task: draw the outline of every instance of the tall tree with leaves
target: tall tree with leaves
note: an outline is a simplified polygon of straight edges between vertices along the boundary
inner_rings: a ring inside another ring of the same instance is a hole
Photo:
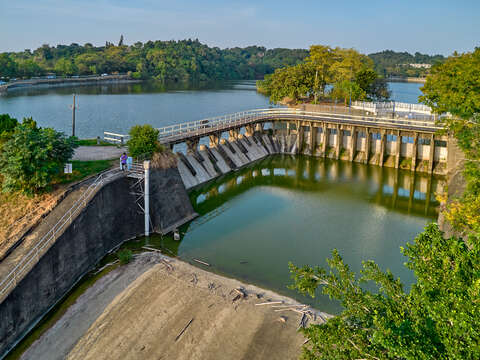
[[[11,137],[3,146],[0,155],[0,173],[3,177],[2,188],[4,192],[20,191],[29,194],[37,193],[43,191],[49,187],[54,176],[62,171],[66,162],[72,157],[75,145],[73,138],[66,138],[64,134],[56,131],[51,128],[38,128],[32,118],[23,120],[22,124],[17,125]]]
[[[129,133],[130,137],[127,144],[128,148],[129,154],[134,157],[150,157],[153,153],[161,151],[162,147],[158,141],[159,129],[154,129],[151,125],[145,124],[147,125],[136,125],[131,128]]]
[[[422,89],[423,94],[419,99],[430,107],[438,114],[449,112],[452,116],[439,117],[438,122],[443,125],[448,133],[455,134],[458,144],[465,154],[466,159],[464,176],[467,182],[467,187],[461,198],[450,201],[446,217],[457,231],[464,233],[471,231],[480,231],[480,48],[476,48],[472,53],[456,54],[447,59],[445,63],[435,65],[431,70],[431,74]]]
[[[306,58],[306,62],[314,67],[315,71],[315,75],[314,90],[315,93],[320,92],[322,96],[325,96],[325,89],[326,85],[333,82],[333,77],[332,66],[336,59],[335,50],[328,46],[320,45],[311,45],[310,48],[310,55]]]

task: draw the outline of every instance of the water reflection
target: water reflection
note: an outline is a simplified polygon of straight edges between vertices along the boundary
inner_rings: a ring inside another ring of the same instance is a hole
[[[438,214],[438,204],[435,194],[441,194],[444,190],[444,179],[397,169],[383,168],[354,163],[320,159],[308,157],[295,157],[287,155],[279,155],[267,159],[201,187],[191,191],[191,201],[199,214],[205,214],[236,196],[256,186],[273,186],[287,188],[295,188],[304,191],[318,192],[325,191],[340,184],[348,184],[352,186],[345,186],[339,196],[357,197],[398,212],[435,218]]]

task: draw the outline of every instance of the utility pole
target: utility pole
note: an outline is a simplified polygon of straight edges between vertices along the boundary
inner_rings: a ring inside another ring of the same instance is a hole
[[[72,110],[72,136],[75,136],[75,114],[76,110],[78,107],[78,105],[76,105],[76,96],[77,95],[73,94],[73,104],[69,106]]]
[[[351,113],[351,103],[352,89],[353,73],[353,64],[351,64],[350,71],[350,84],[349,89],[350,87],[349,98],[349,113]]]
[[[143,165],[144,167],[144,220],[145,232],[145,236],[148,237],[150,233],[150,222],[149,224],[150,216],[150,202],[149,195],[150,197],[149,183],[150,165],[150,161],[144,161]]]
[[[315,84],[314,99],[314,103],[317,104],[317,100],[318,84],[318,69],[317,67],[315,74]]]

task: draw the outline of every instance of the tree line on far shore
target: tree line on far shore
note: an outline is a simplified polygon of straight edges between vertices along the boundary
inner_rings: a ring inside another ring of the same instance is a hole
[[[131,73],[133,77],[141,79],[154,79],[162,81],[202,81],[248,79],[261,79],[267,74],[273,73],[275,69],[300,64],[308,55],[308,49],[287,49],[283,48],[267,49],[261,46],[238,47],[223,49],[216,47],[210,47],[195,40],[137,42],[132,45],[125,45],[122,35],[117,45],[107,41],[105,46],[94,46],[89,43],[82,45],[76,44],[52,46],[45,44],[34,50],[26,49],[20,52],[0,52],[0,78],[6,79],[38,77],[53,74],[59,76],[96,75],[104,73]],[[395,76],[425,76],[430,69],[411,67],[411,63],[433,64],[444,61],[442,54],[433,56],[417,53],[413,55],[406,52],[386,51],[367,55],[374,61],[374,70],[384,77]]]
[[[82,45],[75,44],[52,47],[46,44],[33,51],[27,49],[22,52],[0,53],[0,78],[27,78],[43,76],[51,73],[60,76],[108,74],[117,73],[130,73],[135,78],[174,82],[249,79],[258,79],[280,67],[294,65],[302,61],[309,52],[304,49],[269,49],[259,46],[239,47],[224,49],[205,45],[196,40],[136,42],[132,45],[125,45],[122,37],[117,45],[108,42],[103,46],[94,46],[89,43]]]

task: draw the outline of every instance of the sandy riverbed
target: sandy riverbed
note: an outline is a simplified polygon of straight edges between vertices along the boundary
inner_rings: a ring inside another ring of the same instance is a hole
[[[282,304],[256,306],[255,304],[278,300],[286,304],[298,304],[293,300],[268,291],[208,272],[176,259],[167,258],[157,253],[145,253],[137,256],[132,263],[118,268],[103,277],[78,298],[61,319],[23,354],[22,359],[240,359],[295,359],[299,357],[304,338],[297,330],[302,314],[294,311],[274,307]],[[245,298],[239,295],[235,288],[243,288],[247,294]],[[317,323],[322,321],[321,316],[315,316]],[[186,330],[179,336],[186,325]]]

